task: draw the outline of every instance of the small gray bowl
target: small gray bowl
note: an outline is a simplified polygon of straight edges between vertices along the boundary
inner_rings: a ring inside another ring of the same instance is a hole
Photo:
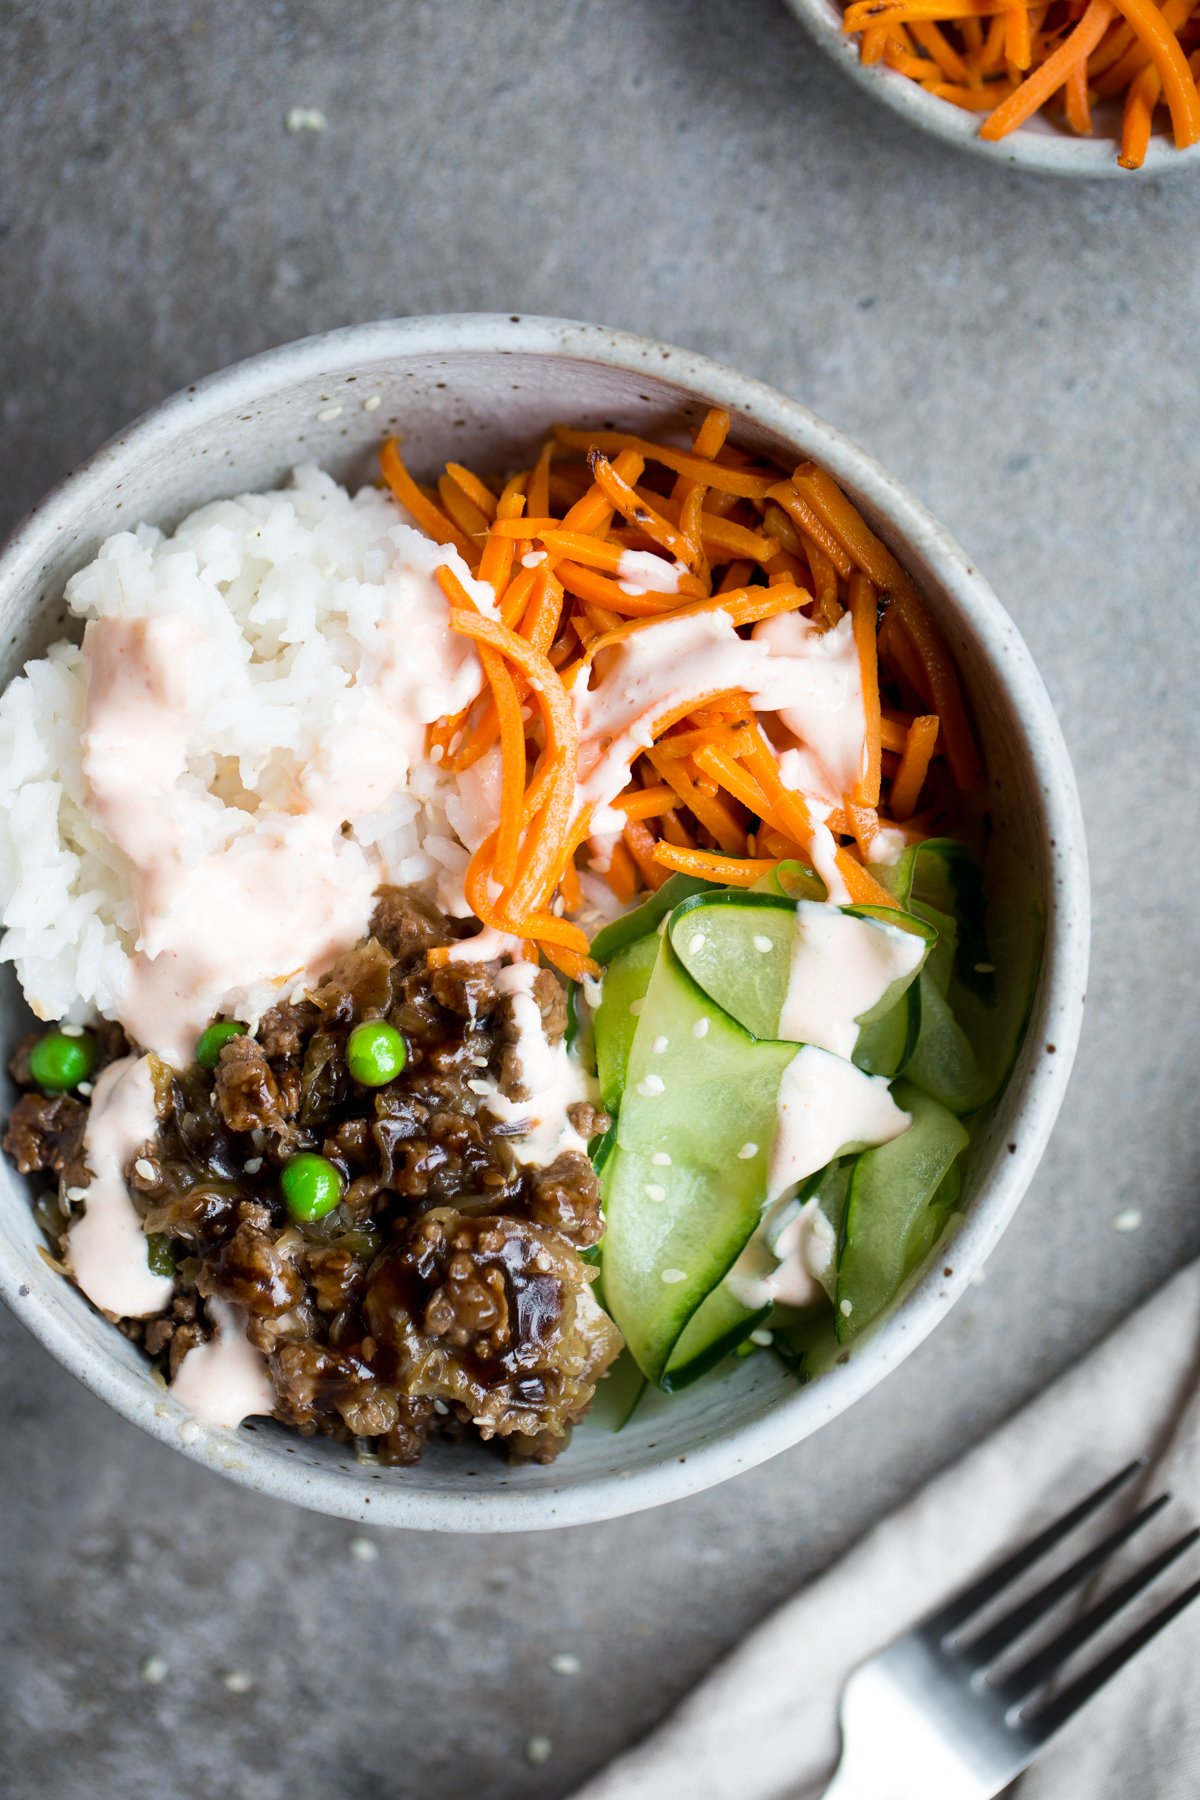
[[[858,38],[843,31],[844,5],[841,0],[785,0],[819,46],[856,83],[911,124],[947,142],[996,163],[1029,172],[1099,179],[1117,177],[1129,181],[1200,168],[1200,143],[1180,151],[1159,112],[1142,167],[1133,171],[1119,166],[1121,107],[1108,101],[1096,109],[1093,135],[1083,137],[1039,115],[997,143],[979,138],[980,117],[929,93],[917,82],[882,63],[869,65],[861,62]]]
[[[510,1467],[479,1447],[434,1447],[415,1469],[372,1469],[330,1440],[304,1439],[265,1419],[235,1430],[199,1428],[153,1378],[142,1356],[41,1256],[28,1187],[6,1162],[0,1175],[0,1293],[36,1338],[92,1391],[160,1441],[258,1491],[340,1516],[420,1529],[499,1531],[577,1524],[624,1514],[706,1488],[797,1443],[876,1384],[931,1331],[989,1254],[1035,1172],[1064,1093],[1080,1030],[1087,963],[1089,898],[1084,837],[1073,773],[1050,701],[1023,642],[990,588],[944,530],[866,454],[802,406],[763,385],[690,353],[585,324],[514,316],[464,315],[385,321],[336,331],[271,351],[211,377],[166,401],[87,459],[39,505],[0,551],[0,616],[4,637],[3,683],[69,627],[61,599],[64,582],[112,531],[146,520],[168,526],[210,499],[278,484],[297,461],[317,460],[344,481],[369,478],[380,437],[398,431],[418,472],[453,458],[491,468],[520,459],[553,421],[620,426],[652,434],[690,430],[711,404],[730,410],[735,442],[789,463],[809,457],[829,470],[922,585],[958,662],[985,745],[998,862],[1031,873],[1047,899],[1044,966],[1026,1043],[1008,1086],[974,1141],[952,1253],[916,1280],[887,1317],[828,1373],[802,1388],[768,1356],[753,1357],[667,1403],[646,1408],[619,1435],[589,1420],[552,1467]],[[22,1004],[10,978],[3,1005],[10,1042]]]

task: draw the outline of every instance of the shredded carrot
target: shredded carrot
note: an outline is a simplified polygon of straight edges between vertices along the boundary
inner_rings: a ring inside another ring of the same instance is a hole
[[[664,757],[652,748],[646,758],[686,807],[709,833],[720,848],[727,853],[737,855],[745,852],[746,834],[731,811],[715,793],[707,793],[691,778],[682,759]]]
[[[575,431],[558,427],[555,435],[561,444],[588,452],[594,449],[607,455],[615,451],[632,451],[644,461],[651,460],[712,488],[750,499],[761,499],[777,478],[774,474],[760,474],[727,466],[713,459],[701,458],[695,454],[654,443],[626,433]]]
[[[445,476],[488,522],[494,519],[497,512],[497,498],[482,480],[470,470],[455,462],[450,462],[446,465]]]
[[[643,881],[651,891],[656,891],[668,878],[665,868],[655,855],[662,840],[656,840],[647,826],[643,822],[631,821],[626,827],[622,835],[622,840]],[[674,854],[686,854],[673,848]]]
[[[551,463],[556,447],[553,439],[548,439],[544,444],[529,478],[529,509],[532,514],[544,515],[549,513]]]
[[[525,505],[525,496],[520,489],[519,478],[508,484],[500,498],[480,559],[477,573],[480,580],[488,581],[498,595],[508,586],[515,554],[515,543],[500,535],[496,527],[518,520]]]
[[[852,900],[893,905],[867,866],[879,829],[902,830],[907,841],[943,827],[949,786],[967,787],[979,773],[974,743],[953,664],[916,584],[829,476],[805,463],[788,477],[730,445],[728,414],[713,408],[684,452],[627,434],[557,431],[526,467],[505,481],[452,462],[429,487],[415,482],[391,439],[380,464],[389,489],[424,530],[459,553],[496,598],[493,610],[458,568],[438,568],[452,630],[474,643],[484,684],[475,701],[428,728],[429,755],[458,775],[493,753],[499,770],[494,828],[470,857],[463,885],[467,903],[481,923],[508,934],[515,955],[540,956],[574,980],[592,970],[586,935],[572,917],[585,902],[580,870],[592,863],[624,906],[677,869],[745,887],[783,858],[832,859]],[[778,758],[798,741],[779,715],[756,716],[746,693],[730,686],[677,698],[669,685],[645,712],[648,729],[630,744],[622,791],[594,803],[614,808],[622,830],[604,865],[579,783],[579,686],[608,679],[612,656],[633,634],[718,611],[726,615],[731,644],[761,619],[800,609],[824,632],[849,611],[860,672],[864,727],[861,777],[838,806],[784,785]],[[975,17],[955,48],[967,80],[980,90],[998,87],[1015,0]],[[917,40],[934,77],[940,76],[927,0],[913,0],[919,11],[911,26],[889,25],[887,44],[909,57]],[[669,558],[680,568],[670,591],[640,588],[621,572],[631,549]],[[931,760],[944,749],[944,774],[928,817],[914,818]],[[1028,12],[1031,40],[1040,45],[1044,8]],[[1144,85],[1149,90],[1158,66],[1146,55]],[[1132,31],[1120,56],[1143,47]],[[1200,0],[1165,0],[1165,7],[1196,6]],[[984,81],[988,57],[997,80]]]
[[[1200,92],[1187,56],[1195,41],[1187,36],[1198,0],[1071,0],[1067,8],[1048,7],[1043,0],[850,0],[844,7],[843,30],[858,37],[860,59],[868,65],[882,60],[941,100],[984,116],[978,132],[985,141],[997,142],[1048,108],[1076,135],[1092,134],[1092,93],[1124,99],[1118,162],[1124,168],[1140,168],[1148,148],[1154,109],[1161,100],[1169,110],[1174,144],[1181,149],[1200,141]],[[949,748],[956,736],[955,720],[944,719]]]
[[[1200,141],[1200,93],[1178,38],[1168,27],[1154,0],[1115,0],[1116,6],[1150,54],[1161,80],[1164,98],[1170,111],[1176,145],[1181,149]]]
[[[1086,58],[1082,58],[1071,68],[1063,88],[1066,106],[1066,115],[1071,128],[1079,135],[1091,135],[1092,127],[1088,86]]]
[[[1085,61],[1099,43],[1114,15],[1113,0],[1088,0],[1087,8],[1079,22],[1066,38],[1017,89],[993,111],[980,129],[980,136],[987,141],[997,141],[1032,117],[1067,79],[1078,62]]]
[[[664,782],[650,787],[621,795],[614,803],[614,809],[621,812],[630,820],[639,821],[665,814],[676,806],[678,797],[674,788]]]
[[[482,540],[488,532],[490,520],[459,487],[449,473],[444,473],[438,478],[437,489],[443,511],[470,543],[471,553],[468,559],[473,565],[478,559]]]
[[[922,715],[915,718],[910,726],[900,764],[891,788],[890,803],[894,818],[902,821],[916,811],[939,730],[939,719],[933,715]]]
[[[1149,65],[1135,77],[1128,89],[1123,117],[1121,153],[1119,160],[1124,168],[1137,168],[1142,166],[1149,145],[1154,111],[1161,94],[1161,81],[1156,69]]]
[[[777,866],[773,859],[734,858],[718,855],[698,849],[682,848],[660,841],[654,845],[652,856],[663,868],[731,886],[748,887]]]
[[[392,437],[383,444],[380,454],[381,473],[396,499],[422,530],[440,544],[452,544],[469,563],[475,560],[475,548],[471,541],[438,507],[428,500],[407,470],[400,455],[398,441]]]
[[[888,592],[927,674],[935,710],[939,713],[945,738],[946,753],[959,787],[972,790],[981,780],[980,764],[957,675],[941,636],[915,583],[827,474],[811,465],[801,465],[793,475],[793,484],[811,504],[848,553],[879,590]],[[1110,0],[1088,0],[1090,5],[1110,8]]]
[[[682,532],[632,486],[623,479],[615,467],[601,451],[591,451],[589,455],[589,463],[598,486],[603,490],[615,510],[694,573],[700,561],[697,553]]]
[[[613,893],[622,904],[628,905],[636,895],[638,886],[638,870],[624,842],[619,840],[612,847],[609,858],[609,866],[605,877]]]
[[[707,412],[693,439],[692,450],[695,456],[708,460],[714,459],[724,446],[731,424],[730,414],[724,409],[713,407]]]

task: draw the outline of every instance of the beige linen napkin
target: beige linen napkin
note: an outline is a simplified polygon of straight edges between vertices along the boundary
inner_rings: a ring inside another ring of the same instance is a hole
[[[1200,1263],[1180,1272],[1083,1362],[883,1522],[831,1570],[777,1611],[719,1666],[647,1742],[619,1759],[576,1796],[576,1800],[818,1800],[838,1755],[837,1699],[850,1668],[1134,1458],[1145,1454],[1151,1466],[1101,1515],[1106,1528],[1168,1486],[1176,1499],[1125,1554],[1124,1571],[1193,1524],[1200,1509]],[[1014,1788],[1019,1800],[1196,1800],[1200,1792],[1200,1608],[1197,1601],[1079,1714]],[[1200,1547],[1189,1552],[1129,1617],[1140,1619],[1200,1574]]]

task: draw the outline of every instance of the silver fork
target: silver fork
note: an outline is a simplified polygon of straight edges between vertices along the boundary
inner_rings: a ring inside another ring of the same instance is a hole
[[[1129,1465],[968,1589],[852,1672],[841,1697],[842,1759],[824,1800],[990,1800],[1013,1780],[1087,1700],[1200,1593],[1200,1581],[1194,1582],[1063,1690],[1047,1697],[1045,1690],[1064,1662],[1200,1538],[1200,1528],[1188,1531],[1150,1559],[1044,1646],[998,1679],[991,1676],[997,1662],[1056,1603],[1103,1566],[1113,1553],[1162,1510],[1171,1496],[1160,1495],[1058,1575],[972,1638],[969,1629],[985,1608],[1145,1467],[1142,1460]]]

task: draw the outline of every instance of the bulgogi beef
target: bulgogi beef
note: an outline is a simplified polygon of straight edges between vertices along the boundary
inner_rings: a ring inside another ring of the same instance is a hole
[[[383,889],[366,940],[340,960],[313,994],[269,1011],[255,1032],[225,1041],[215,1069],[155,1067],[160,1129],[131,1163],[126,1176],[156,1257],[175,1264],[172,1304],[154,1319],[122,1322],[173,1379],[188,1351],[211,1334],[204,1303],[215,1298],[244,1309],[248,1340],[267,1358],[279,1418],[301,1431],[351,1439],[384,1463],[412,1463],[434,1433],[502,1439],[510,1453],[548,1461],[562,1448],[620,1347],[619,1335],[590,1292],[591,1269],[581,1255],[602,1233],[598,1182],[581,1149],[560,1150],[541,1168],[517,1156],[528,1121],[487,1110],[490,1093],[526,1102],[514,999],[497,987],[497,966],[456,960],[430,966],[428,951],[453,943],[461,931],[417,892]],[[87,1173],[81,1159],[87,1107],[75,1098],[26,1093],[15,1107],[3,1145],[23,1171],[58,1174],[64,1225]],[[349,1033],[365,1020],[386,1021],[404,1035],[408,1060],[397,1077],[373,1089],[356,1082],[346,1062]],[[281,1194],[280,1173],[303,1152],[327,1158],[341,1176],[341,1203],[319,1220],[292,1217]],[[560,1043],[566,1026],[566,993],[551,971],[540,970],[529,984],[548,1044]],[[609,1120],[586,1100],[570,1106],[571,1123],[584,1142],[606,1129]],[[103,1032],[104,1062],[126,1050],[118,1033]],[[15,1079],[30,1082],[25,1048],[12,1060]]]

